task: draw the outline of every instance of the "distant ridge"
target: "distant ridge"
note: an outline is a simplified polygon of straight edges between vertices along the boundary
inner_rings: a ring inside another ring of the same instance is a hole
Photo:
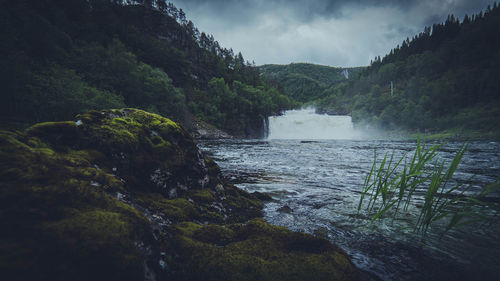
[[[260,73],[282,88],[286,95],[300,102],[309,102],[315,100],[324,96],[323,92],[328,88],[352,78],[364,69],[364,67],[334,67],[309,63],[293,63],[285,65],[269,64],[259,66]],[[348,74],[346,78],[346,69]]]

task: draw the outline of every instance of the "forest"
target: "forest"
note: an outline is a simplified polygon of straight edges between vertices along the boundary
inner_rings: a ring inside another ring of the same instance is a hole
[[[500,116],[500,68],[500,9],[496,3],[485,11],[473,16],[467,15],[461,20],[451,14],[444,23],[433,25],[411,39],[407,39],[383,58],[377,57],[371,63],[358,77],[345,84],[336,85],[329,90],[333,93],[319,102],[320,106],[340,105],[348,108],[352,115],[354,122],[360,125],[376,126],[388,129],[400,129],[425,132],[440,132],[445,130],[466,131],[477,131],[485,133],[498,132],[497,126]]]
[[[325,66],[306,63],[293,63],[286,65],[281,65],[271,64],[259,66],[259,69],[262,74],[268,77],[269,81],[281,89],[289,96],[295,100],[304,103],[324,97],[329,94],[326,90],[340,83],[345,82],[351,77],[355,77],[364,68],[360,67],[346,68]]]
[[[169,117],[187,126],[195,117],[237,136],[250,136],[261,129],[263,118],[295,106],[295,102],[282,94],[261,76],[257,67],[244,59],[242,54],[223,47],[210,35],[199,31],[186,16],[183,10],[164,0],[136,1],[104,0],[66,0],[12,1],[0,0],[3,7],[0,11],[2,39],[0,45],[1,78],[0,125],[5,128],[23,128],[35,122],[71,119],[77,114],[90,110],[130,107],[138,108]]]

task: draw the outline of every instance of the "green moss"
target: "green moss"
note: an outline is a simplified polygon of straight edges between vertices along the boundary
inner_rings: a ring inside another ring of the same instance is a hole
[[[180,280],[359,280],[358,274],[345,253],[325,240],[305,234],[291,232],[285,228],[269,225],[261,219],[255,219],[243,225],[237,224],[229,225],[225,227],[216,225],[201,226],[191,223],[184,223],[175,227],[176,231],[172,242],[174,250],[180,256],[179,263],[175,264],[178,274],[174,277]]]
[[[70,138],[75,136],[77,127],[75,121],[64,121],[60,122],[51,122],[39,123],[32,126],[27,129],[26,133],[31,136],[35,136],[43,138],[65,137]]]
[[[202,227],[202,226],[196,223],[192,222],[183,222],[175,226],[175,230],[179,232],[182,236],[191,237],[193,236],[195,232],[203,228]]]
[[[224,186],[224,191],[226,198],[224,202],[225,206],[231,211],[231,215],[229,218],[229,222],[241,222],[246,221],[250,219],[262,216],[263,203],[258,199],[247,192],[239,189],[231,185]]]
[[[208,189],[202,189],[200,190],[192,190],[188,192],[187,196],[191,198],[195,201],[199,202],[210,203],[214,202],[215,200],[214,192],[212,190]]]
[[[96,144],[109,149],[126,151],[135,150],[145,143],[152,137],[158,136],[161,141],[156,140],[150,141],[155,145],[168,146],[168,141],[162,139],[162,137],[171,137],[171,132],[180,132],[180,127],[174,122],[168,119],[155,114],[148,113],[137,109],[124,109],[122,110],[105,110],[99,113],[94,112],[90,112],[78,116],[77,118],[83,120],[83,127],[87,136],[96,142]],[[152,131],[158,131],[159,135],[152,134]]]
[[[71,239],[76,239],[78,237],[85,237],[85,239],[96,239],[98,244],[99,244],[106,240],[114,238],[127,238],[132,237],[132,226],[121,218],[121,214],[119,213],[100,210],[90,210],[90,211],[78,213],[78,215],[55,222],[46,224],[45,227],[59,233],[61,237],[59,239],[64,239],[66,235],[65,232],[72,232]]]
[[[175,221],[179,221],[192,220],[200,217],[199,211],[194,204],[183,198],[169,199],[165,198],[162,194],[154,193],[147,194],[143,193],[136,193],[135,196],[138,203],[149,208],[150,209],[158,211],[166,215],[170,219]]]
[[[121,278],[128,280],[136,280],[142,278],[144,271],[142,264],[144,258],[133,242],[138,240],[140,236],[136,222],[126,215],[119,213],[95,209],[84,212],[80,212],[76,215],[59,221],[44,224],[42,228],[46,241],[50,241],[54,248],[60,253],[53,258],[60,259],[66,255],[70,257],[69,261],[58,260],[64,265],[81,274],[77,279],[92,278],[114,280]],[[83,273],[83,269],[90,270]]]
[[[118,200],[108,192],[124,191],[124,184],[117,177],[110,173],[112,167],[100,169],[95,163],[103,160],[103,153],[91,149],[87,150],[79,148],[72,138],[81,134],[73,122],[55,122],[36,125],[30,128],[24,133],[0,131],[0,200],[2,207],[0,218],[3,223],[3,234],[0,240],[0,270],[7,276],[17,276],[22,280],[52,279],[57,280],[101,280],[138,280],[144,277],[144,258],[136,246],[137,241],[150,239],[150,227],[145,217],[133,207]]]
[[[190,235],[193,237],[193,238],[201,242],[213,244],[221,246],[229,244],[234,238],[235,234],[233,230],[228,227],[212,224],[199,229]]]

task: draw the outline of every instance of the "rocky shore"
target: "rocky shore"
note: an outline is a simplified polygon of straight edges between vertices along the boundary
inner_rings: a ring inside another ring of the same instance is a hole
[[[182,127],[168,119],[136,109],[93,111],[79,115],[72,121],[35,124],[23,132],[0,131],[0,220],[2,230],[0,236],[0,271],[5,280],[253,280],[359,280],[359,274],[344,251],[322,238],[290,231],[285,228],[268,224],[261,217],[263,204],[257,197],[224,182],[217,164],[202,155],[193,139]]]

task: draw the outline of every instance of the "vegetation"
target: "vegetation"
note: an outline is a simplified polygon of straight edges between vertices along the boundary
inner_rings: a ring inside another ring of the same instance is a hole
[[[500,85],[498,79],[499,71],[496,65],[500,58],[500,39],[500,8],[496,4],[492,7],[488,7],[486,12],[471,17],[466,15],[462,21],[450,14],[445,23],[433,25],[412,39],[407,39],[383,58],[377,57],[358,79],[336,89],[337,95],[331,98],[348,104],[355,122],[359,124],[369,124],[385,128],[427,131],[442,131],[446,129],[473,130],[485,133],[496,131],[499,115]]]
[[[324,239],[300,233],[294,233],[283,227],[273,226],[260,219],[254,219],[245,224],[232,224],[223,226],[213,225],[203,226],[192,223],[183,223],[176,226],[174,233],[175,247],[182,247],[187,254],[179,260],[188,271],[180,272],[184,280],[298,280],[359,280],[359,275],[349,265],[344,252]]]
[[[372,221],[388,216],[395,220],[400,219],[403,215],[406,219],[417,201],[423,198],[423,203],[419,210],[419,215],[414,225],[415,232],[425,235],[432,224],[438,221],[447,221],[444,232],[448,231],[453,228],[481,222],[491,222],[500,212],[498,204],[494,202],[489,202],[487,196],[500,190],[500,182],[496,182],[483,188],[480,192],[472,190],[472,183],[456,183],[452,178],[460,163],[467,148],[466,144],[459,149],[449,166],[445,169],[445,162],[439,159],[438,151],[444,144],[436,144],[427,148],[418,140],[416,150],[411,158],[407,158],[407,152],[400,159],[392,153],[388,158],[387,152],[378,166],[376,149],[372,168],[366,177],[358,208],[358,213],[366,205],[366,210],[372,217]],[[367,205],[365,199],[369,200]]]
[[[257,197],[222,181],[219,167],[210,159],[203,158],[191,136],[180,126],[169,119],[137,109],[123,109],[85,112],[76,117],[77,121],[51,122],[36,124],[22,132],[0,130],[0,221],[2,228],[0,235],[0,271],[7,280],[149,280],[150,275],[160,280],[234,280],[235,276],[240,280],[302,280],[305,276],[318,280],[359,280],[359,274],[344,252],[324,239],[289,231],[284,228],[270,225],[258,218],[262,216],[262,203]]]
[[[335,85],[348,81],[349,78],[355,77],[363,68],[359,67],[355,68],[341,68],[303,63],[293,63],[288,65],[265,65],[258,67],[263,75],[267,76],[269,80],[277,86],[282,88],[285,94],[294,99],[301,102],[309,102],[329,95],[327,89]]]
[[[248,135],[262,126],[262,118],[295,105],[290,99],[282,95],[261,78],[257,67],[244,60],[243,56],[220,46],[213,36],[200,32],[181,10],[163,0],[145,1],[85,0],[74,0],[8,1],[2,0],[0,33],[3,39],[0,45],[1,78],[0,119],[2,127],[22,127],[35,122],[63,120],[91,109],[133,107],[168,116],[189,126],[192,114],[220,128],[241,136]]]

